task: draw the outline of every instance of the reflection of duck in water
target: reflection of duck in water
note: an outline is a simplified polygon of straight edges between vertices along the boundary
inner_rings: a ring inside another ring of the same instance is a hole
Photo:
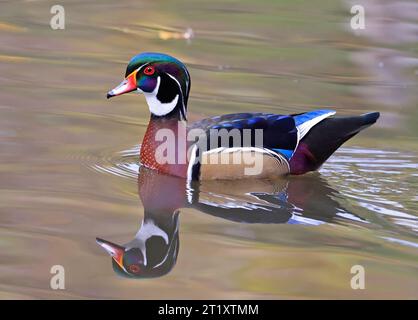
[[[117,245],[105,240],[97,238],[97,242],[112,256],[112,262],[114,270],[119,274],[130,277],[145,278],[162,276],[170,271],[174,265],[176,261],[179,248],[179,208],[184,207],[185,203],[186,184],[184,180],[176,177],[158,174],[142,167],[138,176],[138,193],[144,208],[144,217],[141,225],[133,240],[123,246]]]
[[[102,239],[97,238],[97,243],[105,249],[112,257],[112,262],[115,272],[121,275],[134,278],[145,278],[158,277],[166,274],[171,271],[176,262],[179,249],[179,208],[189,207],[220,218],[243,223],[287,223],[318,224],[326,222],[332,222],[339,214],[344,215],[348,214],[340,205],[336,199],[338,192],[331,188],[321,177],[314,175],[288,180],[283,179],[275,181],[263,180],[248,181],[244,184],[238,181],[209,181],[197,183],[190,188],[186,188],[186,180],[174,176],[159,174],[155,171],[142,167],[138,176],[138,193],[144,208],[144,217],[141,225],[133,240],[122,246]]]
[[[112,262],[115,272],[121,275],[130,277],[147,278],[158,277],[168,273],[173,267],[176,261],[179,248],[178,221],[178,211],[170,213],[168,212],[160,214],[145,211],[143,222],[133,240],[122,246],[113,243],[99,238],[95,241],[100,245],[112,256]]]

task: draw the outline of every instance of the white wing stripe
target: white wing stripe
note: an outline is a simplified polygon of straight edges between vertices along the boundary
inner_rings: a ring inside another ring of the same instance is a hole
[[[298,142],[303,139],[303,138],[309,131],[311,129],[317,124],[326,118],[336,113],[335,111],[331,111],[329,112],[324,114],[307,121],[303,123],[298,126],[297,127],[299,135],[298,136]]]

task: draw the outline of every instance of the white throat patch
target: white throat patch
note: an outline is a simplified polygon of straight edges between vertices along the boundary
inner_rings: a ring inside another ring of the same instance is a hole
[[[160,86],[161,78],[159,75],[157,79],[157,84],[154,90],[150,93],[144,92],[145,97],[151,113],[157,116],[163,116],[169,114],[176,107],[179,97],[178,93],[171,102],[165,103],[160,102],[157,97],[158,91]]]

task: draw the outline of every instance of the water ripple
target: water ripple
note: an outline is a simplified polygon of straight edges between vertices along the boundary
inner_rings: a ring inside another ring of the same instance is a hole
[[[413,231],[417,231],[417,206],[414,199],[416,196],[417,180],[413,178],[418,167],[418,163],[417,156],[413,154],[394,151],[388,151],[372,149],[352,148],[341,148],[325,164],[321,170],[322,174],[339,186],[339,190],[342,194],[355,201],[358,206],[366,209],[380,216],[385,216],[393,224],[405,227]]]

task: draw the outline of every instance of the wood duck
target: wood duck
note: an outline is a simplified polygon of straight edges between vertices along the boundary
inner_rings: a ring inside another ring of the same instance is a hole
[[[185,178],[189,181],[201,180],[253,178],[273,178],[289,174],[298,175],[317,170],[343,143],[365,128],[375,123],[380,116],[378,112],[367,113],[359,116],[335,117],[335,110],[317,110],[298,114],[284,115],[265,113],[244,113],[230,114],[204,119],[187,126],[187,105],[191,84],[189,72],[184,64],[175,58],[161,53],[142,53],[133,57],[128,64],[126,71],[125,78],[120,85],[108,92],[107,98],[135,91],[144,95],[151,114],[140,152],[140,162],[145,166],[159,172]],[[229,160],[237,155],[242,158],[247,155],[262,160],[262,170],[248,174],[248,164],[244,161],[209,161],[212,156],[226,156]],[[161,134],[167,130],[172,132],[174,141],[169,142],[176,147],[172,154],[175,159],[172,163],[161,161],[159,150],[166,142],[162,141]],[[226,140],[213,135],[221,131],[228,135],[233,132],[241,133],[238,144],[228,136]],[[193,131],[201,133],[194,139],[189,139],[189,134]],[[246,143],[243,138],[246,131],[251,131]],[[256,142],[257,132],[262,136],[261,143]]]
[[[179,216],[181,208],[190,207],[209,215],[238,223],[289,224],[317,225],[351,217],[350,222],[364,220],[352,214],[337,201],[340,197],[337,191],[330,187],[325,180],[318,176],[306,176],[300,179],[275,179],[275,181],[255,179],[248,183],[244,184],[239,180],[222,181],[218,180],[210,180],[193,182],[192,189],[186,187],[185,179],[170,175],[160,174],[156,171],[141,166],[138,176],[138,193],[144,208],[144,216],[139,228],[132,240],[122,246],[100,238],[96,239],[97,243],[112,257],[112,265],[115,272],[121,276],[138,279],[160,277],[169,273],[176,264],[180,247],[179,232]]]

